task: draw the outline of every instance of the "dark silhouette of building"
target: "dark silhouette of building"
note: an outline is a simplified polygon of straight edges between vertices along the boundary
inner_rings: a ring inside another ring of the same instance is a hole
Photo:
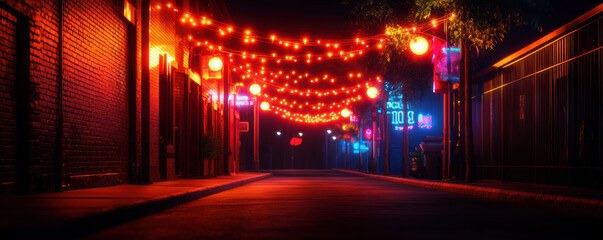
[[[473,110],[474,138],[477,174],[481,179],[485,179],[596,188],[603,187],[603,58],[602,44],[603,40],[603,4],[590,11],[517,52],[510,55],[474,77]]]

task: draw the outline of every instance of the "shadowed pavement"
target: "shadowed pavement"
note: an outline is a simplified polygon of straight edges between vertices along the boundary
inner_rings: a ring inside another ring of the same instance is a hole
[[[533,238],[542,239],[585,238],[590,233],[597,233],[603,221],[575,216],[558,215],[544,210],[488,201],[446,192],[409,186],[322,170],[273,171],[275,177],[252,183],[191,202],[91,235],[90,239],[295,239],[381,239],[406,238],[429,239],[439,238],[456,239],[520,239]]]

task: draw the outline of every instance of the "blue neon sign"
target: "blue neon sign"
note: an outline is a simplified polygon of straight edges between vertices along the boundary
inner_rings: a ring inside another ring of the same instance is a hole
[[[400,96],[391,97],[387,103],[387,110],[386,114],[391,114],[391,123],[395,130],[402,131],[403,127],[404,121],[408,121],[408,129],[411,130],[415,128],[424,129],[432,129],[432,115],[428,114],[418,113],[418,119],[419,123],[417,127],[413,126],[417,123],[415,119],[415,112],[408,107],[408,113],[404,117],[402,98],[401,94]]]

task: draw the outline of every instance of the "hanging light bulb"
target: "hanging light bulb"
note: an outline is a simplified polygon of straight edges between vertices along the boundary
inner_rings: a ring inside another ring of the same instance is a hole
[[[270,106],[271,105],[267,102],[263,102],[260,104],[260,108],[265,111],[269,110]]]
[[[218,71],[222,70],[223,66],[223,63],[220,57],[213,57],[209,60],[208,65],[210,69],[210,70],[214,71]]]
[[[410,48],[413,53],[417,55],[421,55],[425,54],[428,50],[429,45],[427,40],[424,38],[420,36],[416,36],[418,37],[413,38],[410,43]]]
[[[346,108],[341,111],[341,116],[345,118],[349,117],[351,114],[351,112]]]
[[[369,98],[373,99],[377,97],[378,97],[379,93],[379,90],[375,87],[369,87],[367,90],[367,94]]]
[[[259,85],[255,83],[251,85],[249,91],[250,89],[250,93],[254,95],[259,95],[261,93],[261,89],[260,85]]]

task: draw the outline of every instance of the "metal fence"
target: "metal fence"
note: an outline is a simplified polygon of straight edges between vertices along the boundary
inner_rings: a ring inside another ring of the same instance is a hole
[[[599,13],[511,62],[474,80],[473,116],[475,151],[478,178],[485,179],[549,184],[575,187],[603,188],[603,81],[603,57],[602,52],[603,30],[603,15]]]

